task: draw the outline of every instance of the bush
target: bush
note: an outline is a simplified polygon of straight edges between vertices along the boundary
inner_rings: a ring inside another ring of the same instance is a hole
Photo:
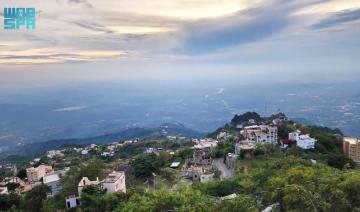
[[[350,158],[343,154],[331,154],[328,156],[327,163],[328,165],[339,169],[343,169],[345,166],[346,165],[350,168],[354,168],[355,166],[355,165],[354,161]]]

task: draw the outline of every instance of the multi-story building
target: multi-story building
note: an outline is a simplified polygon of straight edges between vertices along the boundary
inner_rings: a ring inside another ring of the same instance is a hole
[[[343,140],[343,152],[347,155],[355,162],[358,167],[360,167],[360,140],[356,138],[350,137],[344,137]]]
[[[296,132],[289,133],[289,140],[292,141],[296,141],[296,145],[301,148],[304,149],[314,149],[315,147],[316,139],[312,138],[311,138],[309,134],[303,133],[299,130],[294,131]]]
[[[28,181],[32,182],[36,182],[41,180],[45,175],[45,174],[52,173],[53,171],[52,166],[41,165],[35,168],[34,167],[28,168],[27,167],[26,172],[28,180]]]
[[[208,165],[212,163],[212,158],[211,160],[210,154],[213,148],[217,146],[218,141],[217,140],[209,139],[201,139],[201,140],[197,142],[198,143],[194,146],[193,159],[193,163],[199,165]]]
[[[43,179],[43,182],[44,184],[49,186],[51,190],[51,194],[50,192],[49,196],[54,196],[58,194],[59,194],[60,190],[60,177],[58,173],[52,173],[50,174],[46,174]]]
[[[102,187],[107,190],[106,191],[107,193],[120,192],[126,193],[126,192],[125,173],[123,172],[112,171],[102,182]]]
[[[278,137],[278,129],[276,126],[268,125],[255,125],[251,126],[248,126],[244,128],[241,132],[242,136],[250,143],[256,144],[273,143],[273,144],[277,143]]]
[[[52,173],[46,174],[45,175],[43,178],[43,184],[50,186],[51,192],[47,195],[52,197],[60,193],[61,188],[60,183],[61,178],[65,176],[66,172],[66,170],[61,170],[63,171],[57,171]]]

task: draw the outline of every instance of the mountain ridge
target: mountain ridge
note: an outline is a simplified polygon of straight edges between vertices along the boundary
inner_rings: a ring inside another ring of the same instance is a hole
[[[171,135],[175,136],[196,137],[201,137],[206,134],[195,130],[188,128],[184,125],[180,123],[164,123],[156,127],[135,127],[123,129],[116,132],[108,133],[90,137],[80,138],[75,138],[55,139],[43,142],[36,142],[17,146],[9,150],[4,152],[3,155],[30,155],[34,156],[45,152],[53,149],[57,149],[64,145],[73,144],[79,145],[96,144],[105,144],[113,142],[117,142],[132,139],[145,139],[158,138],[164,136]]]

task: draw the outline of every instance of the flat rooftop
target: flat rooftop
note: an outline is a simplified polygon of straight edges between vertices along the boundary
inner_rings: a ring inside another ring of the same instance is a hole
[[[358,138],[354,137],[344,137],[343,140],[345,142],[347,142],[351,144],[357,144],[359,142]]]
[[[113,183],[115,182],[120,178],[124,176],[124,172],[113,172],[109,173],[107,177],[103,180],[103,183]]]

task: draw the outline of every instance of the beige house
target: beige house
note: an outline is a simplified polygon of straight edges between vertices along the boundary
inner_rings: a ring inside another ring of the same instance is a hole
[[[28,168],[27,167],[26,172],[28,180],[28,181],[32,182],[36,182],[41,180],[45,175],[46,174],[54,172],[52,166],[41,165],[35,168],[34,167]]]
[[[100,183],[99,179],[97,177],[96,181],[92,181],[87,178],[89,177],[83,177],[80,181],[78,185],[78,193],[80,197],[82,192],[82,191],[85,186],[94,185],[99,185]]]
[[[343,152],[347,155],[356,163],[359,168],[360,166],[360,140],[356,138],[352,137],[344,137],[343,140]]]

